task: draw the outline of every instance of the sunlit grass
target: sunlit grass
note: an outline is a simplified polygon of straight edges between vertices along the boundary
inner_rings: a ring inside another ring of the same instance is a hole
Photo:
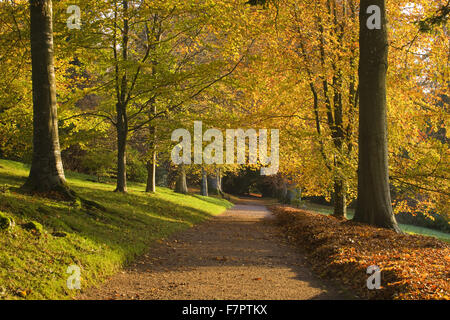
[[[94,177],[73,173],[67,173],[68,184],[82,197],[97,202],[106,207],[106,211],[85,209],[66,203],[17,193],[15,189],[23,184],[28,173],[28,167],[20,163],[0,159],[0,211],[14,219],[16,226],[9,231],[0,231],[0,299],[16,299],[24,295],[29,299],[63,299],[72,297],[77,292],[67,289],[66,282],[69,275],[65,273],[69,265],[78,265],[81,269],[82,287],[95,285],[114,273],[147,249],[152,242],[223,212],[232,204],[222,199],[207,198],[196,195],[182,195],[165,188],[158,188],[158,192],[154,194],[145,193],[144,185],[130,183],[128,195],[113,193],[114,185],[86,181]],[[46,232],[40,239],[19,225],[35,220],[43,225]],[[64,232],[68,236],[60,238],[51,235],[55,232]]]

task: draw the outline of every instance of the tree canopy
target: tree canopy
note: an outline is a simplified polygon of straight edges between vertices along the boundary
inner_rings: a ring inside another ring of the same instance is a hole
[[[377,84],[361,82],[361,60],[364,55],[385,55],[374,49],[375,43],[367,40],[365,52],[361,46],[360,17],[362,0],[282,1],[148,1],[144,0],[72,1],[53,1],[52,27],[55,79],[54,124],[59,136],[51,138],[60,145],[62,163],[65,169],[93,174],[106,181],[115,181],[116,191],[127,192],[127,179],[147,183],[147,191],[155,191],[162,175],[174,186],[178,170],[187,180],[198,182],[210,177],[238,174],[247,168],[259,168],[261,164],[244,166],[227,164],[205,165],[192,164],[177,170],[169,157],[174,144],[170,135],[177,127],[192,130],[194,121],[202,121],[205,129],[280,129],[280,170],[271,182],[280,190],[289,185],[301,189],[303,197],[321,197],[333,203],[335,216],[343,216],[358,197],[358,168],[372,159],[357,157],[366,143],[361,143],[361,133],[377,121],[370,115],[361,123],[362,104],[371,102],[370,93],[378,89]],[[449,139],[448,135],[449,107],[449,67],[448,0],[388,1],[383,1],[385,39],[388,54],[374,63],[386,63],[385,88],[385,112],[382,125],[386,126],[385,156],[388,161],[390,204],[395,212],[439,214],[449,219]],[[0,157],[32,163],[39,146],[34,105],[43,101],[36,97],[38,78],[30,77],[39,65],[32,60],[44,58],[34,55],[32,19],[30,5],[52,1],[0,1],[0,111]],[[69,4],[80,7],[80,29],[67,28]],[[379,176],[374,167],[368,167],[365,174]],[[366,134],[380,135],[385,132],[369,129]]]

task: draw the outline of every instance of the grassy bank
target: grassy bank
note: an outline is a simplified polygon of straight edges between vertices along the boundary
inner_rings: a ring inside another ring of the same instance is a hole
[[[67,173],[68,184],[82,197],[97,202],[105,207],[106,211],[85,208],[34,196],[28,196],[17,193],[15,189],[23,184],[28,173],[28,168],[20,163],[10,161],[0,160],[0,213],[14,220],[15,226],[5,231],[0,231],[0,299],[14,299],[18,298],[37,299],[63,299],[73,297],[78,292],[67,289],[66,282],[69,276],[66,272],[69,265],[78,265],[81,269],[82,288],[96,284],[116,272],[135,257],[145,251],[152,242],[223,212],[231,203],[221,199],[177,194],[168,189],[159,188],[157,194],[146,194],[142,184],[131,184],[127,195],[113,193],[114,185],[90,182],[91,176]],[[32,222],[42,223],[42,232],[24,229],[23,225]]]

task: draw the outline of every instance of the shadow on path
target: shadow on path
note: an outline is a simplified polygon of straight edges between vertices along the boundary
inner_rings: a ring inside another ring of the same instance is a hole
[[[90,289],[80,295],[79,299],[240,299],[273,300],[284,299],[288,300],[309,299],[345,299],[335,289],[314,277],[306,265],[302,255],[291,245],[284,241],[273,222],[271,213],[256,201],[240,203],[222,215],[182,232],[175,234],[151,247],[148,252],[127,269],[113,277],[100,287]]]

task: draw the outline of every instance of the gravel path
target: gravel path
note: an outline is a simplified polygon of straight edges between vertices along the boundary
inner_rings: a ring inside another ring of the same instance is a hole
[[[309,299],[338,299],[343,298],[333,289],[314,277],[305,265],[301,255],[296,249],[283,240],[271,218],[271,213],[263,206],[250,201],[249,204],[239,204],[219,216],[185,231],[175,234],[159,243],[154,244],[148,252],[127,269],[112,277],[100,287],[89,289],[80,295],[78,299],[161,299],[165,300],[178,299],[238,299],[273,300],[284,299],[288,300]]]

